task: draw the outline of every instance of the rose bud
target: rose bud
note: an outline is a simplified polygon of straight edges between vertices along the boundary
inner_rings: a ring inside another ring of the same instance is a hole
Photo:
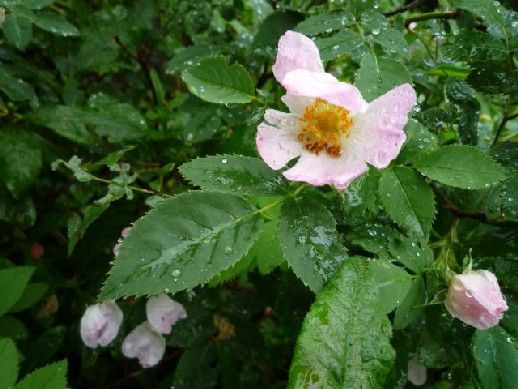
[[[423,364],[419,362],[415,356],[408,361],[407,374],[408,381],[410,381],[413,385],[417,386],[421,386],[426,382],[427,376],[426,368]]]
[[[165,340],[161,335],[154,331],[147,321],[140,324],[127,335],[122,344],[122,354],[128,358],[138,358],[140,365],[144,368],[149,368],[155,366],[162,358],[164,354],[166,346]]]
[[[451,281],[445,302],[445,306],[451,315],[472,326],[478,329],[486,329],[496,325],[501,319],[504,313],[508,308],[494,274],[486,270],[477,270],[455,275]]]
[[[123,314],[119,307],[112,300],[104,303],[90,306],[86,309],[81,319],[80,326],[80,335],[85,345],[91,348],[104,347],[111,343],[117,335],[123,319]]]
[[[173,325],[179,320],[187,318],[187,312],[181,304],[173,300],[165,294],[160,295],[149,298],[146,304],[146,312],[148,321],[152,328],[159,333],[164,334],[169,334]]]

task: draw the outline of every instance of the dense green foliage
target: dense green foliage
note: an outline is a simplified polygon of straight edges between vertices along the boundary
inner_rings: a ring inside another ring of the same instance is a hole
[[[518,8],[515,1],[469,0],[228,0],[206,1],[174,0],[0,0],[0,353],[0,388],[254,388],[258,387],[407,388],[407,361],[414,356],[428,369],[427,387],[514,388],[518,381]],[[289,28],[314,38],[327,71],[359,88],[368,102],[398,85],[411,82],[419,97],[405,130],[408,137],[399,156],[384,170],[372,168],[343,191],[288,181],[257,158],[255,134],[267,107],[287,111],[280,99],[284,92],[271,73],[279,37]],[[460,273],[467,267],[490,270],[496,275],[510,308],[498,326],[481,332],[448,315],[443,305],[450,271]],[[122,338],[145,318],[143,296],[167,292],[184,305],[189,316],[174,326],[163,361],[154,369],[143,369],[120,353]],[[107,349],[86,349],[79,336],[79,321],[86,306],[107,299],[117,299],[125,318],[118,337]],[[115,260],[112,250],[125,227],[133,225]]]

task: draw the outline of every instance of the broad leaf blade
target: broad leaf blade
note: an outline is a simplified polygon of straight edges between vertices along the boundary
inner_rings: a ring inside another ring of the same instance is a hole
[[[215,57],[204,60],[196,66],[186,70],[182,73],[182,77],[193,94],[208,102],[224,104],[233,103],[248,103],[254,98],[255,90],[251,77],[244,67],[238,64],[228,65],[223,57]]]
[[[498,164],[490,157],[474,146],[456,145],[449,145],[423,155],[415,162],[416,169],[424,175],[432,179],[448,185],[465,189],[478,189],[491,186],[507,177],[504,168]]]
[[[0,338],[0,387],[8,389],[13,387],[16,382],[18,373],[18,352],[15,343],[11,339],[5,338]]]
[[[518,369],[516,368],[518,363],[518,350],[516,344],[516,339],[512,339],[510,335],[503,329],[499,325],[486,330],[477,330],[473,338],[472,352],[477,368],[479,377],[484,388],[514,388],[518,382]]]
[[[379,182],[379,198],[388,214],[394,222],[413,233],[422,236],[427,236],[430,231],[435,211],[435,207],[433,191],[425,181],[413,169],[402,167],[395,167],[397,168],[385,170],[382,175]]]
[[[70,23],[61,15],[54,12],[46,11],[42,11],[34,14],[34,24],[42,29],[58,35],[65,36],[75,36],[79,35],[79,32],[75,26]]]
[[[15,389],[32,389],[36,388],[55,389],[63,389],[67,388],[67,380],[66,376],[67,370],[67,361],[63,360],[43,367],[31,373],[27,376],[15,386]]]
[[[3,31],[4,35],[8,42],[14,45],[17,49],[23,50],[29,43],[32,37],[33,31],[32,26],[32,22],[27,18],[10,13],[5,16],[5,20],[3,24]]]
[[[390,323],[380,305],[378,290],[375,279],[365,258],[350,258],[344,263],[330,282],[319,294],[306,317],[296,345],[295,353],[290,370],[289,388],[381,388],[394,360],[394,351],[390,343],[391,332]]]
[[[275,173],[272,169],[268,168],[260,159],[236,155],[217,155],[196,159],[184,164],[180,168],[180,172],[193,184],[200,187],[205,190],[229,192],[253,195],[283,195],[287,193],[287,185],[280,175]]]
[[[19,299],[22,295],[27,284],[35,268],[28,266],[17,266],[3,269],[0,269],[0,315],[8,311]]]
[[[141,295],[159,293],[165,291],[173,293],[205,283],[222,271],[230,267],[245,255],[258,236],[262,222],[256,209],[237,196],[223,193],[190,192],[164,200],[155,208],[135,223],[123,243],[105,284],[101,292],[101,298],[106,299],[118,298],[127,295]]]
[[[298,277],[314,292],[318,292],[326,281],[332,277],[343,260],[347,257],[345,248],[341,245],[336,229],[336,223],[332,215],[321,202],[307,197],[303,197],[296,200],[288,200],[282,205],[279,223],[278,236],[285,259]]]

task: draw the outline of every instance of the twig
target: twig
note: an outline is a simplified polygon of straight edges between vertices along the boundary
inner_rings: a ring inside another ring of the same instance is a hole
[[[414,0],[414,1],[397,9],[396,10],[384,13],[384,16],[387,17],[393,16],[397,14],[405,12],[413,8],[418,6],[422,3],[426,1],[427,0]]]
[[[423,21],[433,19],[452,19],[456,18],[459,14],[457,10],[451,10],[453,11],[435,12],[425,13],[412,16],[409,17],[405,19],[405,26],[408,26],[410,23],[415,22]]]
[[[497,129],[492,145],[493,146],[497,143],[500,137],[502,132],[504,129],[507,122],[514,119],[518,117],[518,113],[517,113],[510,116],[504,117],[501,122],[498,128]]]

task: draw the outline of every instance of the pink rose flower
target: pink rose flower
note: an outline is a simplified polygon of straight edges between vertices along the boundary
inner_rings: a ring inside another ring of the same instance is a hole
[[[146,313],[148,321],[152,328],[159,333],[164,334],[169,334],[173,325],[179,320],[187,318],[187,312],[181,304],[173,300],[165,294],[160,295],[149,298],[146,304]]]
[[[451,281],[445,302],[445,306],[451,315],[476,328],[482,330],[497,325],[503,316],[503,314],[508,308],[494,274],[486,270],[477,270],[455,275]]]
[[[427,373],[426,368],[423,364],[419,362],[415,356],[408,361],[407,371],[407,375],[408,381],[410,381],[413,385],[418,386],[422,386],[426,381],[427,377]]]
[[[165,339],[153,329],[147,321],[140,324],[127,335],[122,344],[122,354],[128,358],[137,358],[140,364],[144,368],[149,368],[155,366],[163,357],[166,347]]]
[[[119,307],[112,301],[109,301],[104,303],[90,306],[86,309],[81,319],[80,326],[80,335],[85,345],[91,348],[104,347],[111,343],[117,335],[123,319],[123,314]]]
[[[306,182],[316,186],[328,184],[342,190],[353,180],[368,170],[368,164],[381,168],[386,167],[398,154],[406,138],[403,129],[407,121],[407,115],[416,103],[416,94],[411,85],[405,84],[395,88],[370,103],[365,102],[357,88],[350,84],[338,81],[333,75],[325,72],[316,46],[312,40],[299,33],[288,31],[279,39],[276,64],[272,68],[275,77],[288,91],[281,99],[289,108],[289,113],[268,109],[265,113],[264,122],[259,125],[256,140],[257,149],[262,159],[274,170],[282,169],[291,159],[299,157],[297,163],[282,174],[289,180]]]

